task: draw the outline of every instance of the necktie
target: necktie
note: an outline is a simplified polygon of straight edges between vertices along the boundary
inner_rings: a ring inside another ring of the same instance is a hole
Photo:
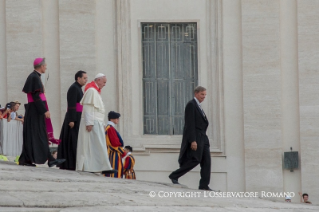
[[[204,117],[206,118],[206,115],[203,110],[200,104],[198,104],[198,105],[201,110]]]

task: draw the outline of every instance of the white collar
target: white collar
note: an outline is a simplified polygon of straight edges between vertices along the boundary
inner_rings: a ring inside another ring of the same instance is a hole
[[[194,98],[195,100],[200,107],[201,105],[201,104],[195,96]]]
[[[130,152],[129,152],[125,155],[126,156],[122,158],[123,164],[125,160],[131,153],[132,152]]]
[[[108,121],[107,125],[111,125],[111,126],[115,127],[115,125],[112,121]]]

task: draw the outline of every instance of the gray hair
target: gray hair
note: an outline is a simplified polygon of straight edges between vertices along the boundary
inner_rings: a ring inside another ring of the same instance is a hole
[[[201,86],[197,86],[194,90],[194,92],[195,94],[203,91],[206,91],[206,88]]]
[[[34,66],[34,69],[37,69],[41,67],[41,66],[46,64],[45,59],[44,57],[42,61],[42,62]]]

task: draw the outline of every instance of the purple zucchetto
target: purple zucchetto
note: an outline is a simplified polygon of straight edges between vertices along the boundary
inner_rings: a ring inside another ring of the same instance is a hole
[[[33,65],[36,66],[40,64],[43,60],[43,58],[36,58],[34,61]]]

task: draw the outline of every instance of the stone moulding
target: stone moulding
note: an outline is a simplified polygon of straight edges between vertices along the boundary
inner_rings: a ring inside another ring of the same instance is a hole
[[[222,22],[221,18],[222,4],[221,0],[212,1],[206,0],[206,20],[194,19],[168,19],[164,17],[163,19],[136,19],[132,20],[131,11],[131,2],[128,0],[119,0],[114,3],[115,18],[116,44],[117,54],[116,61],[119,100],[118,105],[123,118],[119,126],[121,132],[126,143],[130,144],[141,152],[146,151],[149,147],[153,150],[158,150],[170,152],[179,150],[182,136],[143,135],[143,105],[140,103],[143,102],[142,77],[142,51],[139,47],[140,51],[132,54],[133,45],[137,44],[132,42],[136,37],[136,33],[138,34],[136,42],[141,48],[141,23],[146,22],[196,22],[198,29],[198,57],[199,63],[198,80],[199,84],[206,86],[209,94],[206,104],[205,110],[210,122],[210,127],[207,133],[210,140],[212,153],[224,153],[224,126],[223,77],[222,54]],[[135,61],[138,56],[138,68],[131,66],[137,62]],[[131,80],[136,75],[140,76],[138,80]],[[207,67],[207,71],[201,69],[201,65]],[[141,117],[136,120],[136,113]],[[205,41],[199,38],[206,37]],[[205,32],[205,37],[200,34]],[[139,15],[143,18],[143,13]],[[138,106],[138,109],[132,108]]]

